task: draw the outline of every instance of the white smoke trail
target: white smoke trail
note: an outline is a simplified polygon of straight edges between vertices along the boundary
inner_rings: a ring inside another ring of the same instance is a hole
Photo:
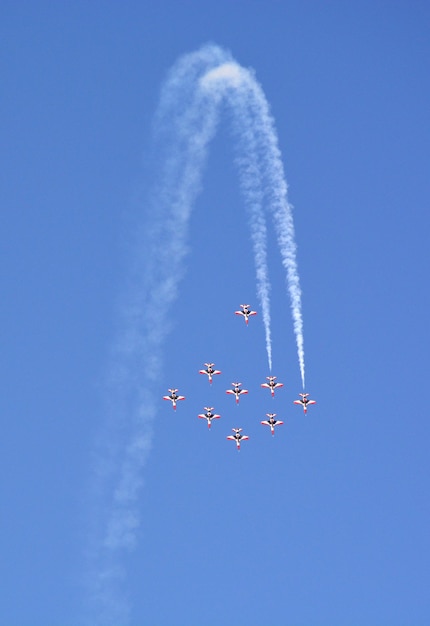
[[[201,177],[210,141],[216,132],[221,101],[227,102],[231,110],[237,143],[237,157],[242,189],[249,211],[257,278],[257,290],[263,314],[268,358],[271,368],[271,350],[269,298],[270,286],[267,267],[266,232],[263,204],[267,203],[274,217],[283,263],[286,267],[303,385],[304,381],[303,340],[299,282],[295,258],[294,232],[276,134],[264,94],[250,71],[239,66],[226,51],[212,44],[182,58],[174,65],[165,82],[155,120],[154,147],[155,174],[152,194],[147,203],[148,217],[141,234],[137,236],[137,247],[123,312],[122,329],[113,355],[111,404],[112,424],[119,423],[115,447],[110,433],[102,450],[98,454],[94,491],[97,496],[98,520],[91,543],[89,573],[91,604],[87,623],[93,626],[117,626],[128,622],[129,604],[123,589],[125,575],[123,565],[126,554],[135,546],[139,524],[138,499],[142,481],[142,471],[152,445],[152,431],[158,400],[153,391],[162,370],[162,346],[169,332],[169,310],[178,294],[178,285],[184,271],[189,217],[201,184]]]
[[[245,121],[249,119],[249,108],[245,99],[241,98],[234,99],[231,97],[226,99],[230,105],[237,148],[237,155],[236,159],[242,191],[250,217],[251,237],[253,244],[257,284],[257,295],[261,307],[263,322],[265,330],[266,348],[270,372],[272,368],[271,328],[270,307],[270,285],[267,261],[267,230],[263,207],[264,198],[262,174],[258,158],[258,142],[252,126]],[[213,74],[209,73],[202,81],[205,89],[209,88],[210,81],[214,80]]]
[[[269,294],[270,286],[267,273],[266,252],[266,232],[261,209],[261,205],[265,195],[268,208],[273,214],[283,264],[287,272],[287,279],[303,389],[305,388],[305,372],[303,326],[301,307],[301,293],[296,258],[296,250],[292,209],[287,197],[287,187],[273,119],[269,111],[269,105],[260,86],[250,71],[240,66],[235,61],[228,61],[202,76],[200,83],[208,91],[218,91],[222,87],[225,91],[225,97],[229,100],[242,147],[241,158],[244,164],[241,173],[244,180],[245,193],[252,212],[251,225],[257,271],[258,288],[266,330],[266,342],[270,365],[271,363]]]
[[[162,137],[162,142],[172,155],[171,146],[192,134],[196,136],[202,116],[215,130],[218,119],[219,104],[223,101],[230,102],[229,94],[236,91],[242,81],[241,68],[232,59],[231,54],[216,46],[206,46],[197,52],[182,57],[173,68],[166,83],[156,117],[157,138]],[[272,359],[270,321],[270,285],[268,276],[266,242],[266,227],[263,208],[263,183],[257,157],[257,142],[251,125],[244,125],[242,120],[249,116],[245,99],[237,98],[233,112],[234,128],[237,147],[237,161],[242,191],[250,217],[251,236],[253,244],[257,283],[257,295],[260,303],[265,331],[267,356],[270,371],[272,367]],[[173,128],[172,119],[178,121],[178,107],[182,110],[188,106],[188,119],[183,119],[179,125]],[[171,155],[168,159],[171,166],[176,160]]]
[[[93,497],[96,501],[93,525],[88,552],[87,581],[89,600],[84,623],[90,626],[115,626],[128,624],[130,607],[124,590],[125,574],[123,563],[127,553],[135,546],[139,524],[138,497],[142,482],[142,471],[151,447],[153,423],[158,403],[153,391],[161,374],[162,346],[169,331],[169,309],[178,295],[178,284],[183,273],[183,261],[187,251],[186,238],[189,214],[198,191],[208,143],[215,132],[217,118],[216,101],[194,89],[195,77],[217,63],[218,50],[206,48],[199,54],[187,56],[177,64],[166,81],[156,119],[155,154],[158,166],[158,175],[147,208],[148,217],[137,241],[132,271],[122,313],[122,329],[112,357],[110,403],[111,423],[104,441],[98,447],[94,471]],[[108,485],[114,485],[110,494]]]

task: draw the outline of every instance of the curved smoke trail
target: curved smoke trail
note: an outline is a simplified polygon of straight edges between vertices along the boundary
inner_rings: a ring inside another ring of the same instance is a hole
[[[266,232],[262,210],[262,204],[264,200],[274,219],[283,265],[286,270],[299,363],[303,389],[305,388],[304,340],[301,307],[301,292],[296,257],[296,249],[292,209],[287,197],[287,186],[277,136],[268,103],[260,86],[250,71],[242,67],[232,60],[227,60],[222,64],[207,72],[199,81],[200,87],[212,94],[214,98],[220,98],[221,93],[230,103],[235,125],[238,130],[239,141],[242,148],[240,173],[247,203],[251,211],[251,226],[257,275],[257,289],[263,313],[266,335],[266,343],[270,367],[271,357],[269,296],[270,286],[267,270],[266,251]]]
[[[231,111],[234,133],[237,140],[237,162],[242,190],[249,213],[256,269],[257,287],[265,329],[268,360],[271,368],[270,307],[266,241],[266,225],[263,207],[267,206],[273,216],[290,295],[302,382],[304,387],[304,360],[300,289],[296,262],[293,224],[277,137],[264,93],[251,72],[237,64],[227,51],[211,44],[194,53],[182,57],[173,67],[165,81],[154,123],[154,150],[156,166],[152,195],[147,200],[148,220],[137,239],[135,256],[123,312],[122,329],[113,353],[110,401],[111,423],[117,424],[123,439],[107,434],[105,443],[99,451],[95,469],[96,520],[88,558],[90,602],[88,624],[110,626],[128,623],[129,604],[124,591],[124,556],[134,547],[139,526],[138,497],[142,482],[142,470],[151,448],[153,423],[158,399],[154,397],[153,387],[162,370],[161,349],[169,331],[169,309],[178,295],[178,284],[184,272],[189,217],[200,186],[209,144],[216,132],[221,102],[226,103]]]

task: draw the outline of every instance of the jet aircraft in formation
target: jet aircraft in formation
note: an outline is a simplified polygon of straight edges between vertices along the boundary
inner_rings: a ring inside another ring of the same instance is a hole
[[[275,376],[269,376],[265,378],[269,381],[267,383],[263,383],[262,382],[261,387],[270,388],[272,397],[274,397],[274,393],[276,388],[278,388],[283,387],[283,383],[277,382],[275,382],[275,381],[277,377]]]
[[[236,315],[242,315],[244,318],[247,325],[248,325],[249,317],[257,314],[257,312],[251,310],[250,305],[246,304],[240,304],[241,310],[235,312]]]
[[[307,409],[308,405],[311,405],[316,403],[316,401],[308,398],[309,394],[310,393],[299,393],[299,396],[301,396],[301,399],[296,400],[295,399],[294,404],[301,405],[303,406],[304,413],[306,416],[307,412]]]
[[[201,374],[206,374],[208,377],[209,383],[212,384],[213,376],[221,374],[221,371],[214,369],[214,363],[205,363],[207,369],[203,369],[199,370],[200,375]]]
[[[165,400],[170,400],[172,403],[173,409],[176,410],[177,402],[181,400],[185,400],[185,396],[178,395],[177,393],[178,389],[168,389],[169,392],[170,390],[170,394],[162,397]]]
[[[200,414],[199,413],[198,418],[206,419],[207,421],[208,427],[210,430],[211,426],[211,421],[214,419],[218,419],[222,416],[217,414],[212,413],[213,407],[204,407],[204,408],[206,412],[204,414]]]
[[[266,413],[268,420],[262,420],[260,424],[270,426],[272,437],[275,432],[275,427],[283,424],[283,421],[275,419],[277,413]],[[231,389],[226,390],[227,394],[235,395],[236,400],[236,404],[239,404],[240,395],[249,393],[247,389],[241,389],[242,383],[233,381]],[[204,407],[205,413],[198,414],[198,418],[207,420],[208,427],[210,430],[212,420],[221,418],[220,415],[213,413],[213,407]],[[234,440],[239,451],[241,441],[249,440],[249,436],[241,434],[243,428],[233,428],[234,435],[227,436],[227,440]],[[213,376],[221,374],[221,371],[214,369],[214,363],[205,363],[206,368],[199,370],[199,374],[207,374],[210,385],[212,384]],[[185,396],[178,395],[178,389],[169,389],[170,394],[163,396],[163,400],[168,400],[172,402],[173,409],[176,410],[177,402],[185,399]],[[283,383],[276,382],[276,376],[266,376],[268,382],[262,383],[261,387],[270,389],[273,398],[275,389],[283,387]],[[309,393],[299,393],[300,399],[294,401],[294,403],[302,406],[306,416],[308,406],[317,402],[308,398]],[[240,304],[241,310],[234,313],[243,316],[248,326],[249,317],[257,314],[256,311],[252,311],[249,304]]]
[[[241,442],[249,439],[249,436],[243,435],[241,434],[242,428],[233,428],[234,435],[230,435],[226,437],[228,440],[232,440],[236,441],[237,450],[240,450],[240,446]]]
[[[236,404],[238,404],[240,395],[244,394],[248,394],[248,390],[240,388],[242,384],[243,383],[237,382],[233,382],[232,385],[232,389],[225,390],[227,394],[234,394],[236,397]]]
[[[266,414],[269,419],[261,421],[261,424],[270,426],[272,437],[275,433],[275,429],[274,431],[275,426],[278,426],[283,424],[284,422],[283,421],[274,419],[276,415],[276,413],[268,413]]]

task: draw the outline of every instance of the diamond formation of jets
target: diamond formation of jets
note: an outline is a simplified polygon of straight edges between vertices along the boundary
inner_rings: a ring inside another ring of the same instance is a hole
[[[208,377],[209,383],[212,384],[213,376],[223,373],[219,370],[214,369],[214,363],[205,363],[206,369],[203,369],[199,370],[200,375],[201,374],[206,374]]]
[[[218,419],[222,416],[221,415],[213,413],[213,411],[212,413],[213,407],[204,407],[205,411],[205,413],[200,414],[199,413],[198,418],[205,419],[207,420],[208,429],[212,428],[211,427],[211,423],[213,419]]]
[[[163,400],[168,400],[172,402],[173,409],[176,410],[177,402],[183,400],[185,400],[185,396],[178,395],[177,393],[178,389],[169,389],[167,390],[171,393],[169,395],[163,396]]]
[[[244,389],[241,389],[241,387],[242,383],[238,382],[233,382],[232,384],[232,388],[225,391],[228,395],[229,394],[235,395],[236,399],[236,404],[238,404],[240,395],[244,394],[248,394],[248,390]]]
[[[257,314],[257,312],[251,310],[250,305],[246,304],[240,304],[241,310],[235,312],[236,315],[241,315],[245,318],[246,325],[248,325],[249,317]]]
[[[270,419],[266,420],[262,420],[260,424],[270,426],[272,437],[275,433],[275,426],[283,425],[284,422],[280,420],[275,420],[276,413],[267,413],[266,416]]]
[[[235,396],[237,405],[239,404],[240,396],[249,393],[247,389],[242,389],[242,382],[233,382],[231,388],[226,390],[226,393]],[[269,426],[273,437],[275,433],[275,427],[284,424],[284,421],[275,419],[277,413],[266,413],[267,419],[260,422],[263,425]],[[204,407],[204,413],[198,414],[198,418],[207,420],[208,429],[211,429],[212,420],[218,419],[222,416],[213,412],[213,407]],[[276,389],[283,387],[283,383],[276,382],[277,376],[266,376],[267,382],[261,384],[261,387],[270,389],[271,396],[274,397]],[[249,436],[241,434],[243,428],[233,428],[234,435],[228,435],[226,439],[235,441],[237,450],[240,450],[241,442],[249,439]],[[205,363],[205,369],[200,369],[198,373],[207,375],[211,386],[213,381],[213,376],[221,374],[221,370],[216,370],[213,363]],[[308,393],[299,393],[300,399],[294,400],[294,404],[302,405],[305,416],[307,413],[307,407],[313,404],[317,404],[315,400],[311,400]],[[168,389],[169,395],[164,395],[162,399],[171,401],[173,409],[176,410],[177,402],[185,399],[185,396],[177,394],[178,389]],[[251,310],[250,305],[240,304],[241,310],[234,313],[243,316],[248,326],[249,317],[257,314],[257,312]]]
[[[249,440],[249,436],[241,434],[242,428],[233,428],[234,435],[230,435],[226,437],[229,441],[230,440],[236,441],[237,450],[240,450],[241,445],[241,441]]]
[[[261,384],[261,387],[270,389],[272,397],[274,397],[274,393],[276,388],[278,388],[283,387],[283,383],[277,382],[275,382],[275,381],[277,377],[275,376],[269,376],[265,378],[269,381]]]
[[[308,398],[309,394],[310,393],[299,393],[299,396],[301,396],[301,399],[295,400],[293,404],[302,405],[304,412],[305,416],[307,413],[307,408],[308,406],[316,403],[316,401]]]

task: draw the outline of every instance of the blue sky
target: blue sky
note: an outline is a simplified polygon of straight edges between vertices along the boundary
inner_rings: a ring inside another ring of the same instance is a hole
[[[163,80],[177,57],[211,41],[229,49],[241,66],[254,68],[275,118],[294,215],[303,306],[307,389],[318,403],[306,416],[293,404],[301,385],[285,279],[273,229],[269,227],[273,358],[273,372],[286,386],[273,398],[258,386],[268,374],[261,315],[251,320],[248,329],[232,312],[244,301],[258,308],[253,257],[246,214],[233,161],[233,143],[226,118],[211,146],[189,231],[186,269],[174,307],[168,311],[170,331],[162,350],[163,366],[153,392],[160,399],[138,499],[139,526],[135,548],[114,557],[126,576],[113,595],[130,611],[126,626],[261,626],[423,626],[430,621],[429,585],[428,418],[428,242],[430,186],[428,176],[429,126],[429,9],[425,2],[212,2],[165,2],[64,3],[3,1],[0,8],[0,60],[2,80],[0,282],[2,292],[1,495],[2,597],[0,623],[9,626],[76,626],[90,619],[102,625],[102,607],[90,594],[87,552],[96,546],[109,516],[109,501],[117,485],[114,477],[103,482],[105,492],[96,491],[94,472],[105,442],[121,451],[133,430],[126,412],[116,413],[109,374],[131,271],[136,226],[146,229],[151,127]],[[251,435],[239,454],[225,437],[236,422]],[[224,391],[238,377],[250,391],[237,408]],[[188,396],[175,413],[161,397],[172,385]],[[211,388],[197,372],[208,359],[223,371]],[[285,422],[273,438],[259,423],[270,410]],[[223,416],[209,431],[197,415],[207,403]],[[138,384],[139,372],[134,372],[129,387]]]

